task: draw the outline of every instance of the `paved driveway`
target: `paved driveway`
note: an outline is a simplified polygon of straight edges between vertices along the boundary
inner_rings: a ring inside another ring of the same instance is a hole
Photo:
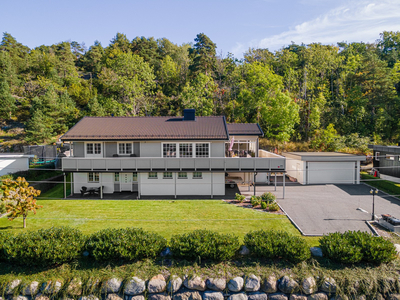
[[[369,193],[371,188],[363,184],[358,185],[306,185],[308,186],[295,185],[287,186],[285,199],[278,199],[279,203],[294,222],[300,227],[304,234],[317,235],[338,231],[343,232],[347,230],[355,230],[370,231],[364,220],[371,220],[372,204],[372,195]],[[383,193],[379,193],[375,198],[375,214],[379,216],[385,213],[400,218],[400,201]],[[272,191],[271,187],[257,187],[257,194],[263,192],[263,190]],[[280,198],[281,186],[276,195]],[[358,207],[368,212],[358,211]]]

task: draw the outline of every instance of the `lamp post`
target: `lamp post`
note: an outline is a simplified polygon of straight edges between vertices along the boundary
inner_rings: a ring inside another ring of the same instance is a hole
[[[371,195],[372,193],[373,197],[372,213],[372,217],[371,220],[374,221],[375,219],[375,214],[374,210],[375,206],[375,195],[378,194],[379,190],[375,188],[376,189],[371,189],[370,192]]]

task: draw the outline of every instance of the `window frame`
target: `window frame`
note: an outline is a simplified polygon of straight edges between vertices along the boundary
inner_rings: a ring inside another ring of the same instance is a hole
[[[163,179],[173,179],[173,172],[163,172]],[[171,176],[166,176],[166,175],[170,175]]]
[[[120,155],[130,155],[134,153],[133,150],[133,143],[131,142],[118,142],[117,145],[117,154]],[[130,153],[126,153],[126,145],[127,145],[129,144],[131,148],[131,152]],[[120,145],[124,145],[124,153],[121,153],[120,150]]]
[[[179,147],[179,143],[169,142],[164,142],[166,143],[161,143],[161,153],[163,158],[178,158],[179,156],[178,151]],[[164,156],[164,145],[175,145],[175,156]]]
[[[115,172],[114,175],[114,182],[119,183],[120,181],[120,173],[119,172]],[[118,181],[117,179],[118,177]]]
[[[203,179],[203,175],[202,177],[203,172],[198,172],[196,171],[192,173],[192,179]],[[195,174],[199,174],[201,176],[195,176]]]
[[[376,151],[378,152],[375,152],[375,160],[377,161],[381,160],[380,159],[379,155],[380,157],[380,152]]]
[[[99,183],[100,181],[100,173],[98,172],[88,172],[88,183]],[[92,180],[89,178],[92,177]],[[96,176],[97,177],[97,181],[96,178]],[[97,176],[96,175],[97,173]]]
[[[188,179],[188,177],[187,172],[178,172],[178,179]],[[185,177],[181,177],[181,174],[185,174]]]
[[[210,143],[208,142],[196,142],[194,146],[195,146],[194,149],[194,157],[197,158],[209,158],[211,153],[210,154],[211,150]],[[197,153],[197,145],[207,145],[208,152],[208,156],[198,156]]]
[[[395,159],[395,155],[391,154],[386,154],[385,159],[386,157],[386,160],[394,161]]]
[[[158,172],[148,172],[148,179],[158,179]],[[155,173],[155,176],[151,176],[151,174],[154,175]]]
[[[85,157],[103,157],[103,143],[101,142],[95,141],[91,141],[89,142],[85,142],[84,147],[85,147],[84,151]],[[92,145],[92,149],[93,153],[88,153],[88,146],[91,145]],[[100,145],[100,153],[96,153],[96,145]]]
[[[179,148],[178,146],[179,151],[178,156],[180,158],[192,158],[194,157],[193,144],[195,143],[179,143]],[[181,146],[187,145],[188,147],[188,153],[190,149],[191,156],[186,156],[188,155],[182,156],[181,153]]]

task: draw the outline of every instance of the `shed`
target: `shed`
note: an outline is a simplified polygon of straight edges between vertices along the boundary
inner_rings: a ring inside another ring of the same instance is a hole
[[[3,153],[1,154],[0,155],[0,176],[21,171],[25,171],[29,170],[29,159],[33,157],[33,155],[25,155],[21,153],[13,153],[7,154]]]
[[[365,160],[366,156],[334,152],[287,152],[282,155],[286,157],[286,170],[288,175],[296,179],[301,184],[360,184],[360,162]]]
[[[369,148],[373,150],[374,154],[373,159],[373,167],[377,170],[382,174],[394,177],[400,177],[400,146],[392,146],[372,145],[368,145]],[[392,180],[394,179],[389,179]]]

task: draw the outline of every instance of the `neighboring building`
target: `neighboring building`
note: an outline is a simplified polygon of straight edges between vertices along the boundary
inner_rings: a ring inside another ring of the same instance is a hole
[[[259,172],[268,173],[285,171],[285,158],[281,156],[258,149],[258,137],[264,135],[258,124],[227,124],[224,116],[196,117],[193,109],[185,109],[183,117],[85,117],[67,132],[60,140],[71,142],[71,155],[62,159],[62,169],[66,172],[73,172],[73,191],[78,194],[82,187],[94,187],[104,186],[103,193],[110,193],[126,191],[138,193],[138,198],[142,195],[151,196],[203,195],[218,196],[225,195],[226,177],[235,177],[244,182],[253,181],[254,175]]]
[[[4,175],[21,171],[25,171],[29,170],[29,159],[35,157],[32,155],[25,155],[21,153],[1,153],[0,156],[0,176]]]
[[[287,158],[286,163],[286,170],[288,175],[296,179],[300,183],[304,185],[307,184],[360,184],[360,162],[365,161],[366,157],[344,153],[332,152],[288,152],[282,154]]]
[[[400,146],[388,146],[372,145],[368,145],[368,149],[369,148],[373,150],[373,168],[377,170],[381,174],[400,178]]]

